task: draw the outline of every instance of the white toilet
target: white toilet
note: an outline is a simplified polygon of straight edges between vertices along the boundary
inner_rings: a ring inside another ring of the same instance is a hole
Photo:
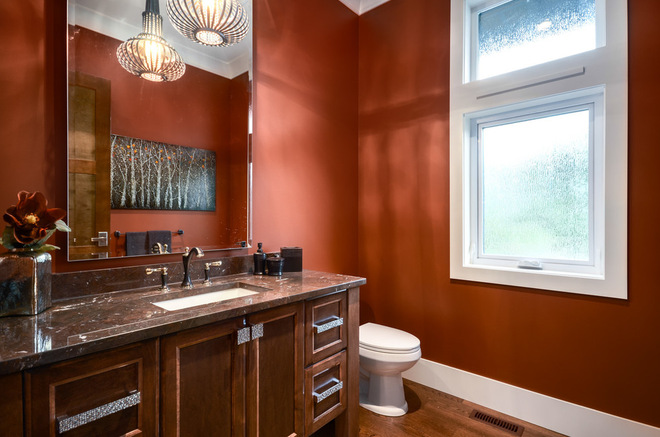
[[[378,414],[389,416],[402,416],[409,410],[405,399],[401,373],[410,368],[421,358],[420,340],[413,335],[401,330],[372,323],[367,323],[360,326],[359,337],[360,377],[360,405],[365,408]]]

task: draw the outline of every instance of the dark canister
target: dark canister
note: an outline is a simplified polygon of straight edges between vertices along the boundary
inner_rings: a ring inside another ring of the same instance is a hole
[[[268,276],[281,276],[283,271],[283,267],[285,263],[285,259],[281,257],[270,257],[266,259],[268,271]]]
[[[302,258],[302,247],[281,247],[280,252],[282,257],[286,259],[283,269],[284,272],[302,272],[303,267]]]

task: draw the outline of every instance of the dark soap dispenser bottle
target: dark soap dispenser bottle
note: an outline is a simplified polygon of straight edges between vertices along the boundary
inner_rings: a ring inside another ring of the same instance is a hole
[[[266,261],[266,255],[262,249],[262,244],[260,241],[258,244],[258,248],[257,252],[253,254],[254,260],[254,274],[258,275],[262,275],[265,273]]]

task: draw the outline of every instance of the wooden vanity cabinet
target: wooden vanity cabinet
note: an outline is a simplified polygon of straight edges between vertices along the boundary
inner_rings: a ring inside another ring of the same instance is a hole
[[[275,308],[224,322],[200,327],[161,338],[161,432],[163,436],[185,436],[210,435],[233,436],[303,436],[302,374],[304,340],[302,326],[303,305],[299,303]]]
[[[93,354],[0,377],[3,394],[0,404],[1,435],[50,436],[187,436],[278,437],[309,436],[329,422],[334,421],[335,436],[358,437],[358,365],[359,296],[358,287],[303,301],[289,304],[106,351]]]
[[[0,402],[0,436],[5,437],[23,436],[23,410],[22,387],[22,376],[20,372],[12,374],[0,376],[0,385],[1,389]]]
[[[83,436],[157,436],[157,396],[158,390],[157,355],[157,340],[151,340],[26,371],[24,375],[25,407],[25,435],[38,437],[63,435],[68,437]]]

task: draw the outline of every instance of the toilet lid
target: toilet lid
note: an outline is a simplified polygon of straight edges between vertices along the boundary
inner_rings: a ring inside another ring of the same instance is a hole
[[[420,347],[420,342],[418,338],[411,334],[401,330],[373,323],[367,323],[359,327],[359,339],[360,347],[366,348],[377,352],[396,353],[407,353],[417,351]]]

